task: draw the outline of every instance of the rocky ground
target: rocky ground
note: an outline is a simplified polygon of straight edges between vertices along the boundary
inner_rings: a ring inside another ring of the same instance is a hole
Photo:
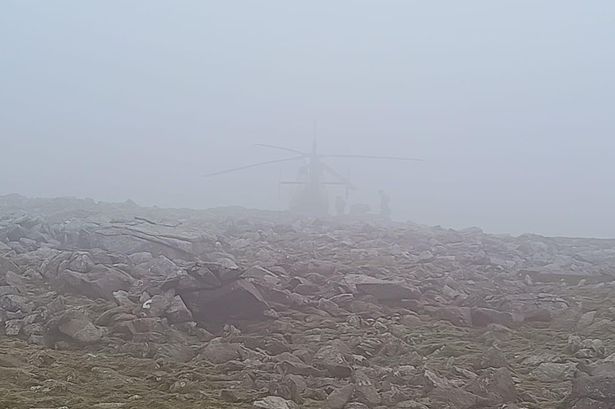
[[[383,224],[372,221],[294,219],[285,214],[228,209],[201,211],[141,208],[131,203],[108,204],[72,199],[48,200],[6,196],[0,198],[0,408],[250,408],[273,409],[318,408],[336,409],[391,408],[553,408],[602,409],[615,408],[615,240],[496,236],[474,229],[460,231],[407,224]]]

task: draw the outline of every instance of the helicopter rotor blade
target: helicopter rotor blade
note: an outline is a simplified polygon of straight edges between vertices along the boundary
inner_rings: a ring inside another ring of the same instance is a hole
[[[289,158],[274,160],[266,161],[238,167],[224,170],[211,173],[203,175],[205,177],[210,177],[242,170],[272,164],[285,162],[297,160],[305,158],[304,156],[297,156]]]
[[[336,154],[332,155],[321,155],[322,157],[333,158],[349,158],[370,159],[389,160],[410,161],[423,161],[423,159],[406,157],[390,156],[365,155],[353,155]]]
[[[344,176],[340,174],[331,167],[325,163],[321,162],[321,163],[326,171],[331,174],[342,182],[351,189],[356,189],[356,187],[351,183],[349,179]]]
[[[263,147],[272,149],[281,150],[306,156],[307,156],[307,154],[303,152],[293,149],[279,146],[275,145],[265,144],[255,144],[255,146]]]

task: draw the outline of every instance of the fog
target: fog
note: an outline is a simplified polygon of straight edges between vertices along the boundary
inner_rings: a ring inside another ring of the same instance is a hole
[[[76,196],[108,201],[133,200],[140,204],[200,208],[229,205],[276,209],[287,206],[278,182],[294,177],[298,164],[289,163],[207,178],[207,172],[288,156],[284,153],[253,146],[257,143],[275,144],[308,151],[315,137],[322,153],[398,155],[422,158],[421,162],[338,159],[327,162],[358,185],[349,200],[377,205],[379,188],[389,193],[394,219],[454,227],[479,226],[489,232],[615,237],[615,160],[615,76],[615,3],[611,1],[522,0],[512,1],[261,1],[4,1],[0,5],[0,195],[14,192],[30,196]]]

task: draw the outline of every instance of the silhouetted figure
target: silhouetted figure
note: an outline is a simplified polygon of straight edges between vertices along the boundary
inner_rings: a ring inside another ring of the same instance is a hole
[[[390,199],[388,195],[382,190],[379,191],[380,199],[380,216],[386,220],[390,220],[391,213],[390,206]]]
[[[344,215],[346,211],[346,202],[343,197],[339,196],[337,196],[335,205],[336,211],[337,216],[340,217]]]

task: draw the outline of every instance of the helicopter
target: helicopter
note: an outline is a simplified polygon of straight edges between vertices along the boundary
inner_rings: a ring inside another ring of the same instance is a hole
[[[325,216],[329,214],[329,203],[327,191],[327,187],[336,186],[344,188],[347,198],[350,191],[358,189],[349,179],[338,172],[323,160],[331,158],[344,158],[407,161],[421,161],[421,159],[395,156],[362,155],[348,154],[322,154],[318,152],[316,140],[313,140],[311,151],[307,152],[281,146],[266,144],[258,144],[254,146],[288,152],[295,155],[285,158],[260,162],[214,172],[204,175],[206,178],[268,165],[302,160],[306,163],[300,167],[296,180],[292,181],[282,181],[279,185],[293,185],[298,187],[290,203],[289,210],[294,213],[304,214],[312,216]]]

